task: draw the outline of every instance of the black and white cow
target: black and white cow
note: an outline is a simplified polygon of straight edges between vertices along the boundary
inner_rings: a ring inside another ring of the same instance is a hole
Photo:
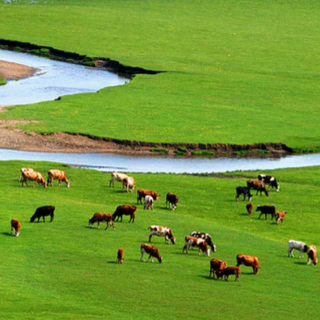
[[[263,174],[259,174],[257,179],[263,182],[273,188],[273,187],[277,189],[276,190],[278,193],[280,190],[280,186],[279,186],[275,177]]]
[[[204,239],[211,248],[212,252],[216,252],[216,245],[213,243],[211,235],[207,233],[200,232],[194,231],[195,232],[191,232],[190,235],[197,238]]]
[[[293,249],[300,251],[299,258],[303,258],[303,253],[308,251],[309,248],[308,247],[304,242],[293,240],[289,240],[288,245],[288,256],[293,257],[294,257],[293,253]]]
[[[252,197],[252,194],[250,192],[250,188],[245,186],[238,186],[236,189],[236,201],[238,201],[241,194],[243,194],[243,200],[245,200],[246,196],[248,197],[248,201],[251,201]]]

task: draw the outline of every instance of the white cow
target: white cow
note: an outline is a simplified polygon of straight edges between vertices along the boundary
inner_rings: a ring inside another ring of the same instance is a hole
[[[112,172],[111,177],[110,184],[108,185],[114,187],[114,182],[116,181],[123,182],[123,180],[128,178],[129,177],[125,174],[116,172]]]
[[[303,258],[303,253],[308,251],[308,247],[304,242],[293,240],[289,240],[288,245],[288,256],[293,257],[294,257],[293,250],[294,249],[300,251],[299,257],[302,258]]]
[[[135,187],[135,181],[133,177],[129,176],[128,176],[122,180],[122,189],[126,189],[126,190],[128,193],[130,189],[131,194],[134,191]]]
[[[144,210],[149,210],[150,207],[152,211],[153,210],[154,200],[152,196],[148,195],[146,195],[144,199]]]

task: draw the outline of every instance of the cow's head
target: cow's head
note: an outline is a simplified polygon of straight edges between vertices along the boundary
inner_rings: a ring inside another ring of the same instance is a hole
[[[171,239],[172,244],[175,244],[176,242],[176,237],[172,236],[171,235],[170,241]]]

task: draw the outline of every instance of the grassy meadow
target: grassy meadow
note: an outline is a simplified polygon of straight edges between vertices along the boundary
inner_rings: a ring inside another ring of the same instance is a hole
[[[0,77],[0,85],[5,85],[6,84],[6,80]]]
[[[139,204],[135,223],[129,224],[126,216],[121,223],[115,222],[115,230],[107,230],[88,227],[88,220],[96,211],[113,212],[118,204],[136,204],[136,191],[132,194],[121,193],[119,184],[114,188],[109,187],[110,174],[40,162],[26,162],[12,161],[0,163],[2,175],[0,182],[0,244],[2,253],[0,298],[1,302],[0,317],[4,319],[165,319],[212,319],[315,319],[319,313],[319,289],[320,267],[306,266],[306,257],[301,261],[295,252],[295,258],[287,258],[287,243],[290,238],[319,246],[319,210],[320,174],[319,167],[299,169],[278,170],[271,173],[279,179],[281,189],[279,193],[272,191],[269,197],[253,196],[253,204],[275,204],[278,210],[287,210],[287,216],[283,225],[277,225],[269,220],[259,219],[255,211],[251,217],[247,216],[244,201],[235,202],[235,187],[246,183],[247,178],[257,176],[258,172],[240,172],[220,177],[209,177],[166,174],[134,174],[137,186],[158,191],[162,197],[155,203],[154,211],[145,211]],[[209,261],[213,257],[225,260],[230,265],[235,265],[237,253],[259,256],[262,268],[255,277],[251,268],[241,266],[240,282],[234,282],[232,275],[228,282],[209,279]],[[32,184],[22,188],[18,181],[20,167],[31,167],[43,173],[53,167],[65,169],[71,182],[71,188],[53,186],[46,189]],[[163,238],[154,237],[152,243],[157,246],[163,258],[163,263],[140,262],[140,244],[148,241],[148,226],[153,224],[168,225],[178,239],[176,245],[166,245]],[[190,250],[189,255],[183,255],[184,236],[193,231],[205,231],[211,234],[218,250],[209,257],[198,256],[197,250]],[[53,223],[28,223],[36,207],[49,204],[57,206]],[[169,191],[178,194],[180,199],[177,210],[173,212],[165,208],[165,194]],[[10,220],[13,216],[22,222],[21,235],[17,238],[10,235]],[[123,265],[115,264],[118,247],[125,249],[125,260]]]
[[[2,119],[28,119],[41,121],[24,127],[26,131],[48,132],[61,131],[86,133],[97,136],[157,142],[226,143],[282,142],[293,148],[308,150],[320,145],[320,137],[318,123],[320,99],[318,94],[320,65],[318,52],[320,47],[319,20],[320,5],[318,1],[271,0],[261,1],[237,0],[220,1],[134,0],[127,1],[109,0],[39,0],[32,4],[23,0],[10,4],[1,3],[0,38],[24,41],[95,57],[107,57],[128,65],[167,72],[152,76],[137,75],[131,83],[124,86],[104,89],[95,94],[87,94],[64,97],[59,101],[47,102],[29,106],[10,108],[9,112],[0,114]]]

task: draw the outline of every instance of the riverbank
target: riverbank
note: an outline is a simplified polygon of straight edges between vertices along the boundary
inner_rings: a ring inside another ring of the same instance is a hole
[[[0,60],[0,78],[2,78],[6,80],[17,80],[25,78],[34,75],[38,70],[38,69],[24,65],[6,61]]]

